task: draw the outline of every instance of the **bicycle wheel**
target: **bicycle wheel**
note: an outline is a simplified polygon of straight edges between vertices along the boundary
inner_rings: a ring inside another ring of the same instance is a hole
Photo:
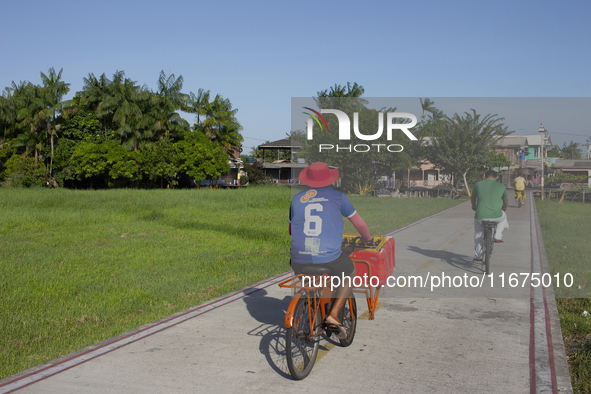
[[[304,296],[298,299],[294,313],[293,322],[292,327],[287,329],[286,338],[286,357],[289,370],[293,378],[297,380],[303,379],[309,375],[314,365],[317,356],[319,345],[319,336],[311,337],[310,320],[310,306],[307,297]],[[317,323],[314,331],[317,335],[321,329],[320,322],[320,312],[318,309],[316,320]]]
[[[522,197],[520,197],[522,196],[518,197],[518,207],[519,209],[522,205]]]
[[[485,272],[486,274],[490,274],[490,262],[491,258],[493,241],[492,238],[492,230],[489,228],[485,228],[484,241],[484,256]]]
[[[346,338],[339,340],[342,346],[345,347],[350,346],[352,343],[355,335],[357,319],[357,311],[356,300],[353,295],[347,299],[344,306],[339,315],[339,318],[343,326],[347,331],[348,334]]]

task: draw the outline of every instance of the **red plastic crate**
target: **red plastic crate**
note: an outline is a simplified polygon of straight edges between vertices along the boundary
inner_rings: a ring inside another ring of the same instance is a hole
[[[367,277],[367,284],[370,284],[370,277],[373,276],[379,279],[378,286],[383,286],[387,284],[387,279],[395,271],[395,241],[393,237],[382,235],[375,235],[374,239],[378,244],[372,247],[363,245],[360,241],[356,243],[352,253],[349,256],[354,263],[356,267],[357,276],[363,279],[365,274]],[[343,236],[342,250],[347,253],[351,251],[353,240],[359,236],[358,234],[346,233]],[[377,284],[374,278],[372,285]]]

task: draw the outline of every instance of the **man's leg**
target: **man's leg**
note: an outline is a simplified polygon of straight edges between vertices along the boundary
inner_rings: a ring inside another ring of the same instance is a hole
[[[494,239],[497,240],[502,240],[502,233],[505,228],[508,227],[508,221],[505,213],[504,211],[501,218],[493,219],[498,222],[497,223]]]
[[[347,298],[351,297],[352,291],[352,283],[353,279],[356,275],[356,270],[354,269],[350,276],[352,281],[345,280],[342,286],[336,290],[335,298],[332,304],[331,309],[328,315],[326,320],[331,323],[342,324],[338,317],[340,312],[344,306]]]
[[[474,248],[474,259],[482,259],[483,250],[484,232],[484,227],[481,220],[474,219],[474,241],[475,245]]]

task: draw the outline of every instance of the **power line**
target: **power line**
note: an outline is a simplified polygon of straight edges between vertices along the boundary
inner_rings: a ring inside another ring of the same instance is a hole
[[[267,140],[255,138],[243,136],[243,138],[248,139],[256,140],[261,141],[267,141]]]
[[[552,132],[548,133],[551,135],[555,134],[566,135],[577,136],[590,137],[590,135],[588,134],[583,135],[579,134],[563,133],[557,132]],[[522,128],[517,130],[528,131],[539,131],[536,129],[526,129]]]
[[[568,135],[577,136],[590,137],[590,135],[589,134],[583,135],[578,134],[562,133],[558,133],[557,134],[556,132],[551,134],[555,134]]]

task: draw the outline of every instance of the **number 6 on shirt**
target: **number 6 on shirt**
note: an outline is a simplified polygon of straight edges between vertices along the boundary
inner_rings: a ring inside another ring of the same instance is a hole
[[[316,203],[306,205],[305,212],[304,233],[308,236],[318,236],[322,231],[322,218],[317,215],[312,215],[311,212],[313,210],[321,212],[324,210],[322,204]],[[314,229],[311,228],[311,223],[314,223]]]

